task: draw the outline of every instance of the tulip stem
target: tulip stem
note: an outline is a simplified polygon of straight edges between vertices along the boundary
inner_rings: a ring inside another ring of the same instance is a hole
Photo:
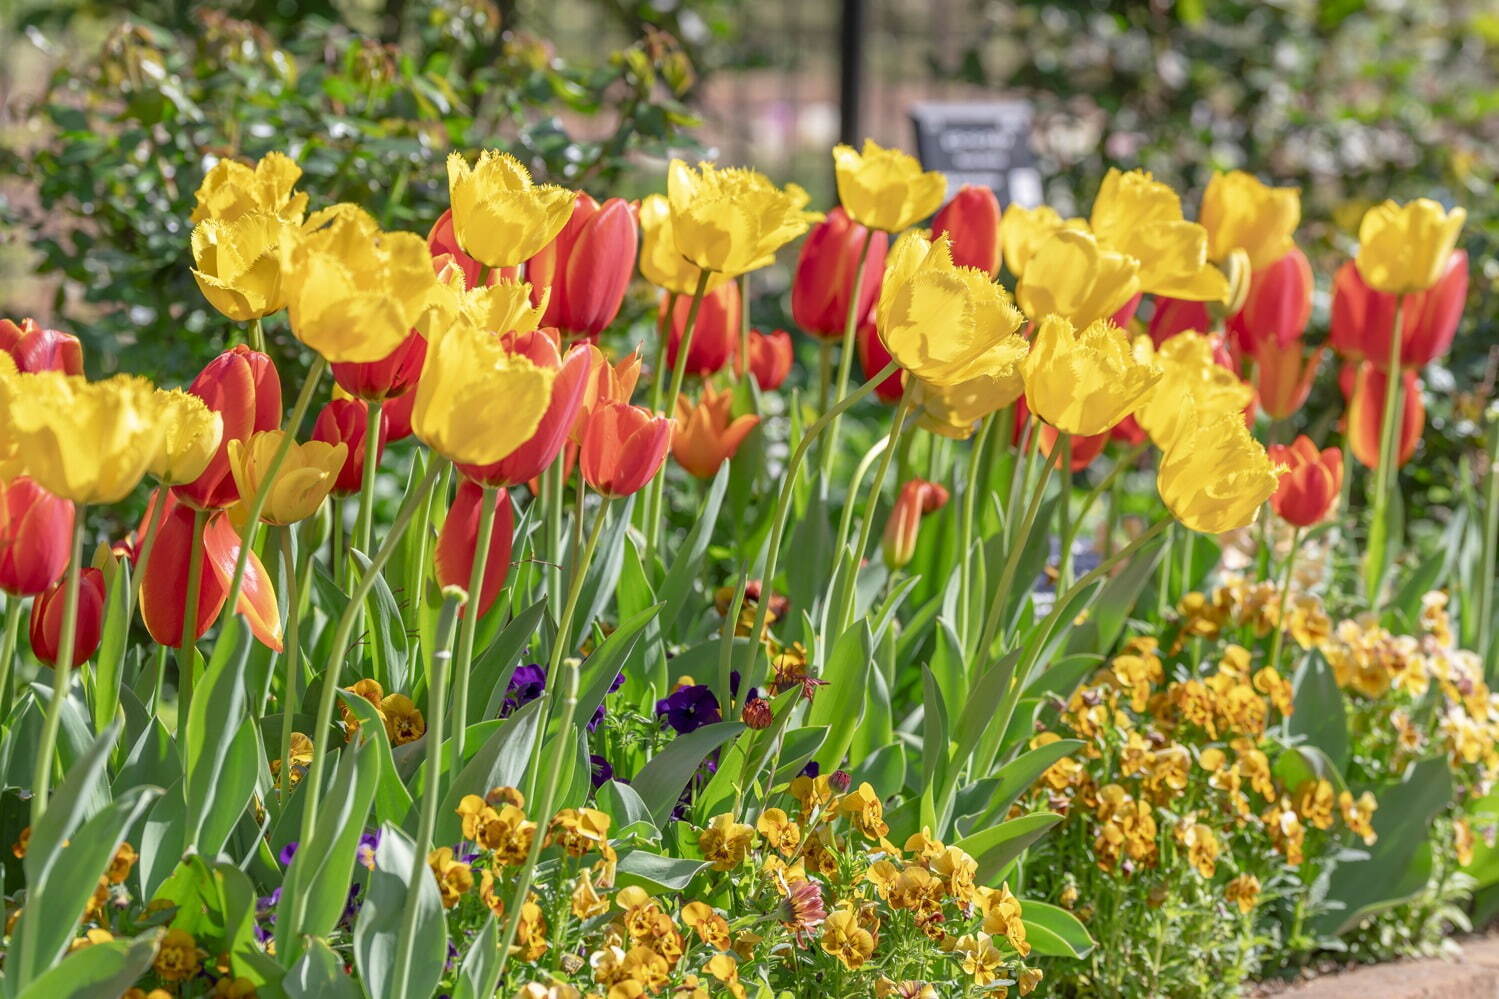
[[[903,396],[895,414],[888,434],[886,447],[869,488],[859,530],[858,539],[854,549],[854,578],[849,580],[842,597],[836,620],[837,626],[829,637],[834,641],[848,625],[857,589],[856,582],[858,567],[868,546],[872,526],[883,489],[883,484],[896,451],[907,419],[913,407],[910,397]],[[851,506],[856,500],[852,494],[847,501]]]
[[[960,522],[958,630],[966,648],[968,643],[971,612],[972,547],[976,516],[977,498],[987,442],[996,420],[995,414],[991,414],[983,419],[971,446],[965,484]]]
[[[1057,507],[1059,549],[1058,556],[1058,576],[1054,592],[1061,594],[1071,585],[1072,561],[1071,539],[1075,536],[1070,522],[1072,512],[1070,508],[1073,476],[1072,469],[1072,433],[1061,432],[1053,450],[1056,454],[1061,486]]]
[[[668,353],[668,333],[678,296],[677,292],[668,292],[666,299],[666,304],[657,325],[658,343],[651,398],[651,409],[659,412],[665,387],[665,371]]]
[[[439,775],[442,737],[445,727],[446,686],[452,666],[452,636],[454,619],[467,598],[452,588],[445,590],[436,632],[437,647],[432,657],[432,674],[429,704],[430,718],[426,734],[426,775],[419,824],[403,912],[392,980],[395,984],[394,997],[404,999],[412,962],[418,915],[421,905],[419,901],[421,879],[429,876],[425,870],[435,830],[439,801],[442,791]]]
[[[818,413],[825,412],[829,405],[832,382],[832,358],[833,344],[828,340],[819,338],[818,342],[819,350],[819,380]]]
[[[365,451],[358,514],[356,522],[356,543],[361,553],[368,554],[371,538],[375,486],[380,453],[382,404],[379,400],[368,400],[366,404],[366,419],[364,445]]]
[[[196,677],[196,640],[198,633],[197,624],[204,556],[204,535],[209,514],[205,511],[195,509],[186,590],[178,653],[178,727],[181,732],[186,723]]]
[[[736,368],[736,379],[748,377],[753,391],[756,385],[750,366],[750,298],[749,273],[746,272],[739,277],[740,311],[739,352],[739,364]]]
[[[15,594],[7,594],[3,639],[0,639],[0,725],[8,718],[13,701],[14,673],[13,668],[23,607],[23,597]]]
[[[1022,554],[1038,516],[1046,491],[1053,463],[1049,460],[1042,463],[1042,468],[1023,519],[1017,525],[1017,529],[1010,543],[1005,565],[999,583],[994,592],[986,618],[979,644],[976,651],[981,660],[988,660],[994,639],[999,635],[1005,600],[1014,584]],[[1032,447],[1040,431],[1033,428]]]
[[[1375,488],[1369,544],[1365,568],[1366,594],[1371,607],[1377,610],[1381,603],[1381,592],[1392,539],[1388,537],[1388,506],[1390,494],[1398,484],[1398,447],[1401,434],[1395,425],[1397,418],[1403,417],[1402,398],[1403,381],[1401,365],[1404,296],[1397,296],[1390,342],[1380,439],[1379,462],[1375,472]]]
[[[136,570],[131,582],[130,591],[130,603],[127,607],[124,618],[127,622],[131,621],[152,551],[156,540],[165,517],[168,489],[164,483],[154,491],[150,503],[150,516],[140,550],[135,561]]]
[[[1134,465],[1148,445],[1142,442],[1119,458],[1104,479],[1084,496],[1074,517],[1070,518],[1068,532],[1061,543],[1069,550],[1074,545],[1083,523],[1100,497],[1107,495],[1113,498],[1115,485],[1126,470]],[[1105,540],[1106,544],[1105,556],[1110,555],[1114,511],[1112,506],[1108,514]]]
[[[36,828],[46,809],[63,706],[69,694],[74,653],[80,589],[82,555],[86,516],[86,506],[75,503],[72,554],[66,578],[64,612],[58,652],[54,666],[54,684],[45,719],[41,743],[38,749],[33,780],[33,795],[30,811],[31,828]]]
[[[1479,574],[1481,594],[1478,600],[1478,626],[1476,648],[1489,664],[1489,675],[1492,679],[1495,654],[1493,630],[1494,624],[1493,608],[1499,557],[1499,410],[1491,410],[1489,419],[1488,466],[1488,479],[1484,510],[1483,536]]]
[[[560,452],[546,470],[543,484],[544,498],[547,505],[548,555],[550,560],[551,600],[561,599],[563,592],[564,537],[563,522],[565,507],[565,493],[564,456]]]
[[[1294,566],[1301,537],[1301,527],[1293,526],[1290,548],[1285,561],[1279,595],[1277,624],[1271,646],[1268,663],[1271,668],[1278,671],[1284,636],[1288,626],[1288,604]]]
[[[282,723],[280,737],[280,799],[283,810],[289,800],[291,789],[291,744],[293,729],[294,702],[299,678],[299,569],[293,549],[293,526],[287,525],[281,529],[280,538],[283,565],[286,575],[286,597],[288,610],[284,650],[285,663],[284,686],[282,697]]]
[[[872,242],[872,232],[866,230],[854,273],[849,303],[847,308],[836,392],[833,401],[835,405],[844,398],[847,391],[852,367],[852,358],[855,348],[855,335],[859,320],[858,307],[862,293],[863,274]],[[834,414],[829,434],[824,443],[821,454],[821,473],[825,482],[830,476],[841,428],[841,410]]]
[[[264,354],[266,345],[261,317],[257,317],[252,320],[248,336],[249,344],[252,350]]]
[[[462,615],[453,683],[454,723],[451,773],[457,774],[462,765],[469,706],[469,676],[478,622],[484,610],[483,590],[500,492],[495,486],[483,486],[477,536],[477,547],[474,552],[468,586],[467,603]],[[437,775],[433,769],[432,780]]]
[[[669,420],[674,420],[688,357],[696,329],[697,321],[712,272],[700,269],[697,285],[690,304],[682,337],[679,343],[664,413]],[[648,572],[653,572],[654,559],[660,534],[660,525],[666,514],[664,492],[667,463],[663,462],[649,485],[649,518],[646,523],[646,564]],[[664,326],[662,339],[664,360],[664,346],[669,340]],[[672,321],[668,312],[667,325]]]

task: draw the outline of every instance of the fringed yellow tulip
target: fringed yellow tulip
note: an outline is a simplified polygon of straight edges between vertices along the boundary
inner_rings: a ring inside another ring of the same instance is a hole
[[[1224,262],[1236,248],[1247,252],[1250,270],[1258,271],[1280,259],[1294,247],[1293,234],[1300,220],[1300,190],[1294,187],[1272,187],[1264,184],[1251,174],[1240,171],[1215,173],[1204,192],[1199,219],[1208,234],[1208,255],[1213,261]]]
[[[893,233],[906,229],[937,211],[946,195],[946,179],[940,172],[922,170],[919,160],[900,150],[884,148],[866,138],[862,152],[844,144],[836,146],[833,153],[839,200],[848,215],[864,226]]]
[[[306,209],[309,195],[293,190],[303,171],[291,158],[280,152],[271,152],[252,166],[231,160],[222,160],[211,168],[195,193],[196,205],[190,220],[196,223],[210,219],[231,222],[245,215],[264,213],[294,225],[301,225]]]
[[[459,317],[478,328],[498,333],[527,332],[538,329],[547,305],[547,295],[544,291],[539,302],[533,305],[531,299],[532,289],[530,284],[520,281],[503,280],[488,286],[469,290],[462,295],[459,304]]]
[[[1100,320],[1079,331],[1062,316],[1048,316],[1041,321],[1022,367],[1027,405],[1032,412],[1059,431],[1088,437],[1107,431],[1132,412],[1161,377],[1159,365],[1141,362],[1132,353],[1125,332],[1106,320]]]
[[[149,472],[158,481],[166,486],[178,485],[194,481],[201,475],[215,455],[222,437],[223,423],[220,414],[210,409],[200,397],[185,391],[157,389],[152,398],[154,411],[152,417],[158,447],[150,463]]]
[[[1244,527],[1252,523],[1261,505],[1275,492],[1281,469],[1270,460],[1265,450],[1249,433],[1240,413],[1220,413],[1186,427],[1160,461],[1157,476],[1158,492],[1177,520],[1193,531],[1216,534]]]
[[[1227,278],[1208,262],[1207,232],[1202,225],[1184,220],[1178,195],[1143,171],[1122,172],[1112,168],[1105,178],[1093,206],[1089,226],[1104,247],[1130,255],[1140,262],[1140,291],[1193,301],[1222,302],[1229,294]]]
[[[1016,302],[1033,321],[1052,314],[1063,317],[1080,329],[1117,313],[1140,290],[1139,261],[1124,254],[1103,248],[1093,234],[1083,230],[1061,227],[1037,246],[1027,262],[1016,288]]]
[[[1428,290],[1442,277],[1466,217],[1466,211],[1458,206],[1447,212],[1434,200],[1420,198],[1402,205],[1389,200],[1368,210],[1359,227],[1360,246],[1354,264],[1367,285],[1378,291],[1395,294],[1407,294]]]
[[[653,194],[642,199],[639,208],[639,220],[642,236],[639,264],[642,275],[651,283],[669,292],[681,295],[694,294],[702,270],[685,258],[677,248],[670,203],[664,195]],[[711,291],[728,279],[726,275],[714,273],[710,279],[706,290]]]
[[[877,329],[892,358],[919,379],[936,388],[954,387],[981,375],[986,356],[996,348],[1017,349],[1013,343],[1024,319],[1001,287],[990,281],[985,272],[954,266],[946,236],[933,243],[916,233],[907,233],[891,249],[877,310]]]
[[[524,165],[507,153],[486,149],[472,168],[461,153],[450,153],[447,162],[454,231],[463,250],[490,268],[517,266],[537,253],[557,236],[573,213],[575,193],[555,185],[536,185]]]
[[[417,437],[440,454],[459,464],[490,464],[501,460],[531,438],[549,404],[554,373],[508,351],[497,335],[461,321],[438,333],[430,344],[414,403],[412,426]]]
[[[1021,365],[1029,347],[1023,337],[1013,336],[1005,339],[981,356],[972,364],[963,380],[948,386],[938,386],[915,378],[911,390],[913,402],[919,406],[919,423],[926,430],[947,437],[963,440],[972,435],[978,421],[1014,402],[1024,392]]]
[[[1010,272],[1018,277],[1024,273],[1031,257],[1040,245],[1062,228],[1086,230],[1086,221],[1076,218],[1064,218],[1051,207],[1044,205],[1028,208],[1011,201],[1003,213],[1000,229],[1005,263]]]
[[[156,429],[151,422],[153,388],[146,379],[123,374],[97,383],[51,371],[0,378],[0,420],[14,448],[15,471],[28,475],[49,492],[78,504],[115,503],[129,495],[145,474],[157,451]]]
[[[380,361],[399,347],[429,308],[439,288],[425,241],[414,233],[384,232],[368,214],[352,205],[340,205],[314,215],[295,244],[282,253],[282,270],[291,327],[296,337],[334,363]]]
[[[691,265],[731,277],[764,267],[773,261],[776,250],[805,232],[821,215],[803,210],[808,200],[806,192],[793,184],[781,190],[760,172],[743,168],[721,168],[702,162],[696,171],[680,160],[673,160],[668,170],[668,193],[673,237],[677,251]]]
[[[199,289],[210,304],[232,321],[245,321],[263,317],[281,309],[285,302],[282,278],[282,247],[295,235],[291,224],[267,212],[251,212],[227,221],[209,217],[193,228],[190,242],[195,265],[192,272]]]
[[[293,442],[267,491],[260,518],[266,523],[283,526],[299,522],[315,514],[334,486],[347,454],[348,444],[312,441],[304,443]],[[242,500],[248,502],[263,486],[265,476],[285,435],[285,431],[273,430],[254,434],[247,442],[237,439],[228,441],[228,454],[233,475]]]
[[[1166,340],[1157,351],[1148,335],[1137,336],[1134,345],[1135,356],[1141,363],[1158,365],[1164,374],[1134,413],[1137,421],[1159,449],[1168,450],[1184,430],[1220,414],[1242,414],[1253,398],[1253,389],[1229,370],[1216,362],[1212,338],[1194,331],[1185,331]]]

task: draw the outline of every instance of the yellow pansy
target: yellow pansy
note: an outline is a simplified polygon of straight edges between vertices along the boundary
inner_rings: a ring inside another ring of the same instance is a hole
[[[1377,291],[1399,294],[1423,291],[1432,287],[1442,274],[1466,217],[1466,211],[1458,206],[1447,212],[1434,200],[1420,198],[1402,205],[1390,200],[1368,209],[1359,226],[1360,247],[1354,263],[1366,283]]]
[[[1064,317],[1052,315],[1040,320],[1029,352],[1022,365],[1027,407],[1043,420],[1060,431],[1088,437],[1108,430],[1133,411],[1162,376],[1159,366],[1135,358],[1124,331],[1107,320],[1098,320],[1079,331]]]
[[[261,158],[253,167],[233,160],[221,160],[210,169],[195,193],[196,204],[190,220],[196,223],[209,219],[233,221],[247,214],[265,213],[297,226],[302,223],[309,195],[293,190],[303,171],[289,156],[279,152],[272,152]]]
[[[805,232],[820,215],[802,210],[807,202],[806,192],[793,185],[781,190],[760,172],[743,168],[721,168],[702,162],[696,171],[680,160],[672,160],[668,172],[668,191],[673,239],[678,252],[691,265],[731,277],[764,267],[773,261],[776,250]]]
[[[1222,272],[1208,263],[1207,232],[1203,225],[1185,220],[1178,195],[1143,171],[1123,172],[1112,168],[1104,179],[1090,215],[1090,228],[1104,247],[1130,255],[1140,262],[1139,279],[1142,292],[1195,301],[1222,302],[1229,294],[1228,282]]]
[[[1217,534],[1247,526],[1277,487],[1280,469],[1271,462],[1262,446],[1249,435],[1241,413],[1218,413],[1183,428],[1170,448],[1162,454],[1157,474],[1157,488],[1164,502],[1178,521],[1190,529],[1204,533]]]
[[[510,354],[496,335],[461,320],[436,335],[430,344],[414,402],[412,425],[416,436],[440,454],[461,464],[489,464],[501,460],[530,438],[549,404],[554,371],[538,367],[525,358]]]
[[[893,233],[906,229],[937,211],[946,195],[946,178],[937,171],[923,171],[918,160],[901,150],[884,148],[866,138],[862,152],[846,145],[837,145],[833,151],[836,179],[840,203],[851,218],[863,225]]]
[[[1016,302],[1027,315],[1036,320],[1051,314],[1062,316],[1078,327],[1085,327],[1097,320],[1113,316],[1140,290],[1139,262],[1125,254],[1102,248],[1093,233],[1073,228],[1059,228],[1037,246],[1027,261],[1016,288]]]
[[[687,260],[677,248],[670,203],[664,195],[654,194],[641,199],[639,210],[639,220],[642,236],[639,263],[641,274],[651,283],[669,292],[690,295],[694,293],[702,270]],[[710,292],[729,278],[725,275],[716,273],[710,277],[707,288]]]
[[[972,434],[978,421],[1014,402],[1024,392],[1020,366],[1030,346],[1019,335],[1006,338],[981,356],[970,366],[963,380],[949,386],[939,386],[914,378],[910,392],[919,412],[920,425],[931,432],[952,438],[965,439]]]
[[[228,220],[209,218],[199,223],[191,232],[190,243],[194,261],[193,276],[204,297],[222,314],[236,322],[264,317],[279,310],[285,302],[282,279],[282,245],[294,234],[291,224],[268,212],[253,212]]]
[[[268,488],[261,514],[263,522],[283,526],[301,521],[315,514],[333,487],[347,455],[348,445],[311,441],[303,443],[293,442]],[[227,444],[232,473],[241,496],[246,503],[260,491],[267,471],[285,435],[280,429],[253,434],[248,442],[232,438]]]
[[[1010,272],[1017,277],[1024,273],[1031,257],[1039,246],[1061,228],[1087,230],[1086,222],[1078,218],[1064,218],[1051,207],[1044,205],[1028,208],[1012,201],[1004,210],[1000,229],[1005,263]]]
[[[890,252],[877,309],[877,329],[892,357],[916,377],[936,388],[955,386],[983,374],[986,354],[1014,338],[1025,319],[1002,288],[988,279],[986,272],[954,265],[946,236],[933,243],[913,231],[900,238]]]
[[[1231,171],[1227,173],[1215,172],[1204,193],[1200,213],[1200,221],[1208,233],[1208,255],[1213,261],[1224,262],[1235,249],[1241,249],[1247,253],[1251,270],[1259,270],[1278,260],[1294,247],[1293,234],[1300,220],[1300,190],[1295,187],[1272,187],[1264,184],[1251,174],[1241,171]]]
[[[1208,336],[1195,331],[1185,331],[1168,339],[1157,350],[1148,334],[1135,337],[1134,354],[1141,363],[1159,365],[1164,375],[1135,411],[1136,420],[1160,449],[1168,450],[1183,430],[1211,415],[1243,412],[1253,398],[1253,388],[1214,360],[1213,340]]]
[[[413,233],[382,231],[372,217],[353,205],[340,205],[315,214],[304,229],[300,238],[282,253],[282,271],[291,327],[296,337],[333,363],[382,361],[399,346],[428,309],[439,288],[425,240]]]
[[[153,387],[146,379],[122,374],[97,383],[55,372],[15,375],[0,379],[0,422],[15,451],[9,463],[53,494],[79,504],[114,503],[126,498],[141,480],[157,452],[156,430],[151,419]]]
[[[536,254],[556,237],[572,215],[575,193],[555,185],[536,185],[524,165],[507,153],[486,149],[472,168],[460,152],[450,153],[447,164],[454,231],[461,247],[470,255],[491,268],[516,266]]]
[[[191,482],[198,478],[215,455],[222,436],[222,418],[219,413],[210,410],[201,398],[183,390],[165,390],[157,389],[152,396],[153,408],[152,421],[158,447],[149,466],[149,473],[164,485],[177,485]]]

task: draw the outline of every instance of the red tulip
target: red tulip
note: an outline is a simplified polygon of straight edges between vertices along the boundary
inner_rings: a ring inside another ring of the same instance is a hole
[[[1346,431],[1352,453],[1360,463],[1372,469],[1379,466],[1381,433],[1388,377],[1370,361],[1359,364],[1353,378],[1346,416]],[[1406,370],[1401,374],[1404,380],[1396,455],[1397,467],[1404,465],[1413,456],[1424,426],[1425,411],[1421,383],[1414,370]],[[1345,378],[1339,378],[1347,391]]]
[[[34,319],[26,318],[18,325],[10,319],[0,319],[0,349],[12,355],[19,373],[32,373],[55,371],[75,376],[83,374],[83,358],[81,342],[74,335],[56,330],[42,328]]]
[[[1156,296],[1153,311],[1148,327],[1149,334],[1157,347],[1180,333],[1188,331],[1209,332],[1213,325],[1205,303]]]
[[[141,613],[150,634],[158,644],[174,647],[181,645],[193,545],[194,510],[169,496],[152,549],[143,571],[141,586]],[[242,541],[225,512],[209,513],[202,539],[202,570],[199,583],[194,639],[201,637],[218,616],[226,599]],[[282,650],[280,617],[270,577],[253,550],[249,555],[236,610],[246,616],[254,637],[277,652]]]
[[[1290,446],[1270,445],[1267,450],[1271,461],[1288,467],[1270,501],[1273,509],[1282,519],[1298,527],[1308,527],[1327,519],[1339,500],[1343,475],[1342,452],[1336,447],[1320,451],[1306,435],[1299,435]]]
[[[331,369],[336,383],[351,396],[364,400],[383,401],[405,394],[416,385],[422,370],[428,345],[424,335],[413,329],[404,341],[387,357],[375,362],[349,362],[332,364]]]
[[[6,483],[0,480],[0,589],[15,598],[39,594],[61,578],[69,562],[74,519],[74,507],[72,503],[50,493],[24,475]]]
[[[1446,270],[1436,284],[1427,291],[1406,295],[1402,308],[1401,367],[1420,368],[1443,356],[1451,346],[1468,290],[1468,256],[1462,249],[1450,255]],[[1369,360],[1382,369],[1388,365],[1396,295],[1373,290],[1364,283],[1352,260],[1341,266],[1334,280],[1330,341],[1336,352],[1352,360]]]
[[[888,365],[892,358],[879,335],[872,321],[860,325],[856,335],[857,345],[865,380],[873,378]],[[875,396],[883,402],[897,404],[903,396],[903,371],[898,368],[877,385],[874,391]]]
[[[382,408],[382,413],[386,423],[386,444],[406,439],[412,435],[412,415],[416,396],[416,392],[407,392],[387,402]]]
[[[652,479],[663,464],[671,439],[671,422],[667,417],[654,415],[644,407],[612,403],[598,407],[590,414],[585,431],[580,457],[581,471],[588,485],[605,496],[618,497],[634,493]]]
[[[1138,446],[1147,440],[1147,435],[1132,414],[1125,417],[1109,431],[1109,436],[1113,440],[1122,442],[1132,447]]]
[[[427,238],[429,251],[434,260],[434,268],[440,273],[444,265],[450,263],[459,267],[464,276],[466,289],[477,286],[482,264],[464,252],[457,239],[450,208],[442,213],[434,223]]]
[[[1310,265],[1304,253],[1299,248],[1294,248],[1273,263],[1252,274],[1244,305],[1228,322],[1227,327],[1238,349],[1246,354],[1252,354],[1260,344],[1272,339],[1280,348],[1288,347],[1302,336],[1311,315],[1314,280]]]
[[[790,334],[783,330],[776,330],[770,333],[762,333],[757,330],[751,330],[749,336],[749,367],[761,391],[770,391],[779,388],[789,374],[794,358],[793,344]],[[742,375],[744,368],[744,359],[736,357],[735,370]]]
[[[736,282],[726,282],[704,297],[697,316],[685,367],[685,373],[702,376],[714,374],[723,369],[737,353],[740,334],[740,297]],[[667,355],[668,366],[674,370],[691,306],[691,297],[678,295],[671,313]],[[664,316],[666,297],[662,298],[662,312]]]
[[[279,428],[282,414],[279,376],[270,358],[243,345],[237,345],[208,363],[187,390],[204,400],[210,410],[220,413],[223,421],[223,435],[217,451],[197,480],[174,488],[175,496],[200,510],[227,508],[240,498],[229,464],[228,445],[231,440],[246,441],[252,434]]]
[[[1143,298],[1142,293],[1137,293],[1110,317],[1112,323],[1125,331],[1129,331],[1136,311]]]
[[[1073,435],[1069,440],[1070,454],[1070,472],[1082,471],[1100,455],[1111,438],[1111,430],[1095,435],[1085,436]],[[1053,456],[1060,434],[1053,426],[1043,423],[1040,428],[1041,432],[1039,442],[1042,453],[1049,458]]]
[[[473,561],[478,548],[483,488],[471,480],[462,480],[439,534],[435,551],[436,576],[440,585],[468,588],[473,570]],[[499,593],[507,575],[511,557],[514,530],[512,506],[506,492],[502,489],[498,492],[494,521],[477,610],[481,617],[489,610]],[[470,602],[459,612],[462,617],[475,600],[471,593]]]
[[[882,537],[882,551],[887,566],[893,570],[901,568],[910,562],[914,555],[919,536],[920,521],[925,516],[942,508],[949,499],[948,489],[939,484],[920,479],[912,479],[902,485],[886,523]]]
[[[824,339],[841,339],[844,335],[856,266],[866,238],[870,240],[855,316],[859,319],[868,315],[879,295],[888,244],[888,235],[882,231],[873,233],[850,219],[841,207],[834,207],[823,221],[814,226],[802,246],[792,286],[792,314],[798,326],[807,333]]]
[[[84,567],[80,576],[71,667],[78,668],[98,650],[102,637],[105,597],[105,580],[101,569]],[[63,579],[35,598],[31,611],[29,633],[32,650],[39,662],[55,667],[61,651],[66,605],[67,580]]]
[[[540,332],[512,338],[512,351],[526,356],[539,366],[559,370],[553,383],[550,402],[535,432],[524,444],[498,462],[487,465],[458,465],[459,471],[470,480],[485,486],[508,486],[529,482],[555,461],[567,440],[580,411],[592,372],[592,359],[589,347],[581,345],[570,350],[565,360],[558,357],[556,347]]]
[[[1253,356],[1255,363],[1253,375],[1259,404],[1272,419],[1281,420],[1290,417],[1304,405],[1326,349],[1320,346],[1307,358],[1301,343],[1298,339],[1285,346],[1279,345],[1274,337],[1267,337],[1257,343]]]
[[[933,240],[945,233],[950,237],[953,261],[959,266],[972,267],[984,271],[992,278],[997,275],[1001,263],[1000,208],[994,192],[989,188],[963,185],[955,196],[932,219]]]
[[[317,415],[310,439],[331,444],[343,443],[348,445],[344,463],[338,474],[333,490],[336,495],[347,495],[361,491],[366,458],[367,404],[357,399],[332,399]],[[380,418],[380,439],[377,449],[377,463],[385,448],[388,420],[382,407]]]
[[[610,198],[601,206],[586,193],[579,192],[569,221],[555,240],[527,262],[526,277],[532,285],[533,302],[539,303],[547,288],[551,290],[541,325],[557,327],[571,336],[595,338],[616,318],[635,268],[638,234],[637,222],[629,204],[621,198]]]

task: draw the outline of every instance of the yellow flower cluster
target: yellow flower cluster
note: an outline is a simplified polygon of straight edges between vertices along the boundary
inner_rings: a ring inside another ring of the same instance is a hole
[[[345,690],[365,699],[373,706],[384,727],[392,746],[401,746],[419,739],[426,733],[426,724],[422,713],[407,695],[396,693],[386,694],[379,682],[371,678],[363,678]],[[361,723],[348,706],[341,703],[340,708],[346,739],[352,740]]]

